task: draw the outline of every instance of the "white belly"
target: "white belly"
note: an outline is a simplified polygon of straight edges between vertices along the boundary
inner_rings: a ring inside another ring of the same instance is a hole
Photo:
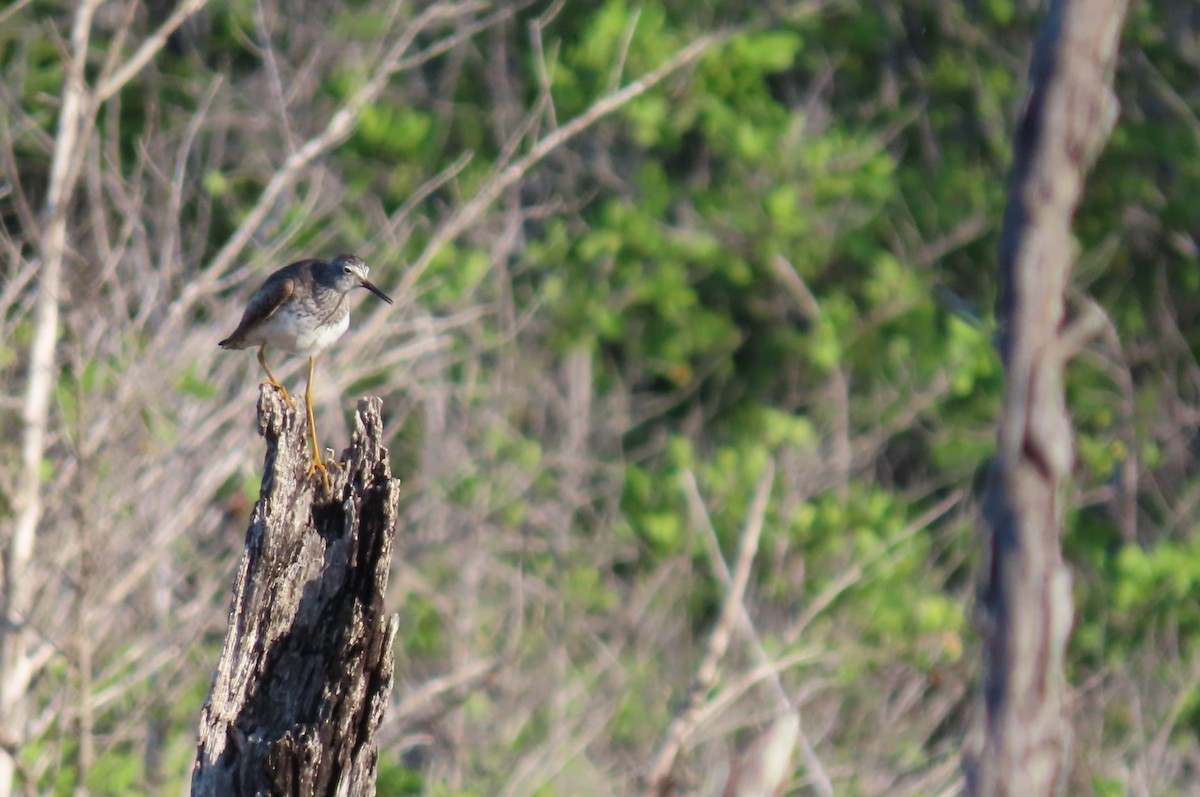
[[[313,325],[311,317],[301,319],[291,313],[278,313],[259,328],[254,342],[294,354],[305,356],[313,356],[327,348],[347,331],[350,322],[349,313],[331,325]]]

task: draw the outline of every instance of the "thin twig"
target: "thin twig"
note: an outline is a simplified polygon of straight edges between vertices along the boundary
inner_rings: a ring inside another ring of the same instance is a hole
[[[188,18],[206,5],[207,0],[185,0],[177,6],[168,19],[146,38],[133,56],[113,74],[102,78],[98,87],[94,93],[94,99],[97,104],[102,103],[118,91],[144,67],[162,48],[171,34]]]
[[[100,0],[86,0],[75,9],[63,96],[44,210],[45,228],[41,243],[41,266],[33,340],[29,357],[29,374],[22,416],[24,425],[19,483],[13,500],[16,517],[4,562],[4,603],[0,610],[0,715],[10,727],[20,733],[27,687],[36,670],[28,655],[29,613],[33,603],[35,573],[30,566],[42,514],[42,463],[46,447],[50,405],[56,367],[63,262],[67,251],[67,209],[84,158],[79,143],[89,135],[84,115],[89,103],[84,70],[94,11]],[[9,792],[16,762],[9,754],[0,755],[0,792]]]
[[[608,86],[608,91],[614,91],[620,85],[620,81],[623,74],[629,52],[641,15],[641,6],[634,9],[623,33],[617,57],[614,62],[610,75]]]
[[[531,147],[530,151],[494,177],[469,201],[458,209],[435,233],[404,277],[398,292],[402,294],[410,290],[444,247],[477,221],[487,207],[550,153],[607,115],[619,109],[658,84],[678,70],[696,61],[716,46],[723,44],[743,29],[739,28],[700,37],[643,77],[600,99],[578,117],[546,134]]]
[[[782,637],[787,645],[794,643],[812,621],[842,594],[861,579],[872,567],[897,550],[897,548],[947,513],[964,498],[965,492],[956,490],[923,513],[865,561],[854,564],[835,579],[809,605]]]
[[[25,6],[29,4],[30,0],[17,0],[7,8],[0,12],[0,25],[3,25],[10,18],[22,10]]]
[[[475,154],[470,149],[460,154],[456,160],[416,188],[405,200],[397,210],[388,217],[386,231],[387,237],[394,237],[396,230],[404,219],[427,197],[455,178],[472,160]]]
[[[258,46],[265,64],[273,101],[277,106],[276,110],[287,151],[291,152],[295,150],[295,138],[290,123],[288,112],[288,103],[286,99],[281,76],[270,29],[266,21],[262,0],[256,0],[254,7],[254,21],[261,42]]]
[[[782,685],[779,675],[781,668],[767,653],[758,635],[744,602],[739,602],[739,623],[744,637],[759,668],[765,669],[776,698],[777,707],[780,712],[795,712],[797,740],[807,768],[819,793],[824,797],[831,797],[834,793],[831,781],[803,728],[799,707],[793,705]],[[685,475],[684,485],[691,513],[700,520],[710,559],[719,579],[728,589],[731,585],[731,576],[721,553],[716,533],[700,493],[694,474],[689,470]]]
[[[539,94],[544,100],[545,111],[550,129],[558,128],[557,117],[552,94],[552,77],[545,50],[543,38],[543,32],[547,25],[558,15],[565,4],[565,0],[556,0],[541,14],[529,23],[530,37],[533,50],[533,59],[539,87]],[[553,56],[557,62],[557,44]]]
[[[647,796],[667,794],[671,774],[684,747],[696,728],[696,717],[705,700],[705,696],[716,682],[719,665],[727,650],[732,631],[740,610],[763,527],[775,473],[774,460],[768,460],[757,486],[740,539],[737,556],[718,621],[709,639],[705,654],[698,668],[683,708],[672,721],[667,730],[666,739],[649,768],[645,782]]]

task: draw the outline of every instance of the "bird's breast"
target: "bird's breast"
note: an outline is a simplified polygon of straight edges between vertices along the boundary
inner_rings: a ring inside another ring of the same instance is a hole
[[[332,316],[321,317],[302,313],[279,313],[264,324],[259,333],[261,342],[272,348],[303,356],[313,356],[330,346],[347,331],[350,321],[348,307],[345,311]]]
[[[342,336],[349,328],[350,318],[348,310],[340,314],[340,318],[328,323],[320,325],[298,335],[299,353],[305,356],[316,354],[329,346]]]

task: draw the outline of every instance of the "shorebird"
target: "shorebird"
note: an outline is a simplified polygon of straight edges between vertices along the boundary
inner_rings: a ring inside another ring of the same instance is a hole
[[[344,334],[349,326],[349,292],[359,288],[367,289],[390,305],[393,300],[368,280],[368,268],[360,257],[349,254],[339,254],[331,261],[309,259],[290,264],[274,272],[251,297],[237,329],[218,345],[225,349],[242,349],[258,346],[257,358],[268,377],[264,382],[278,389],[291,407],[295,405],[285,388],[275,379],[265,359],[265,349],[270,346],[289,353],[308,357],[309,362],[306,392],[306,406],[313,456],[308,476],[320,471],[328,491],[329,485],[328,475],[320,454],[315,427],[312,398],[315,357]]]

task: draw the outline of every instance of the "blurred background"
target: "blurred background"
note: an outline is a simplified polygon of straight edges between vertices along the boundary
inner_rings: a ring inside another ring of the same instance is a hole
[[[262,473],[254,353],[217,350],[270,270],[302,258],[357,253],[396,306],[355,295],[351,331],[318,360],[315,390],[322,444],[341,451],[357,396],[382,395],[393,465],[404,491],[388,605],[401,616],[394,702],[381,733],[380,795],[619,795],[632,793],[651,765],[710,645],[736,560],[752,562],[743,607],[688,738],[678,788],[695,793],[779,715],[779,687],[802,721],[786,794],[950,795],[960,790],[959,753],[974,714],[980,654],[971,619],[981,491],[1002,391],[992,309],[1012,134],[1044,5],[1026,0],[545,2],[240,0],[17,2],[0,9],[0,539],[6,557],[0,744],[17,756],[0,794],[159,795],[186,791],[199,713],[223,639],[232,577]],[[1063,542],[1074,577],[1077,619],[1067,664],[1076,749],[1069,792],[1108,795],[1197,794],[1200,618],[1200,362],[1200,6],[1190,0],[1133,4],[1116,79],[1123,115],[1084,192],[1071,312],[1097,301],[1108,330],[1069,366],[1067,390],[1079,442]],[[294,394],[303,389],[303,361],[274,354],[272,368]]]

